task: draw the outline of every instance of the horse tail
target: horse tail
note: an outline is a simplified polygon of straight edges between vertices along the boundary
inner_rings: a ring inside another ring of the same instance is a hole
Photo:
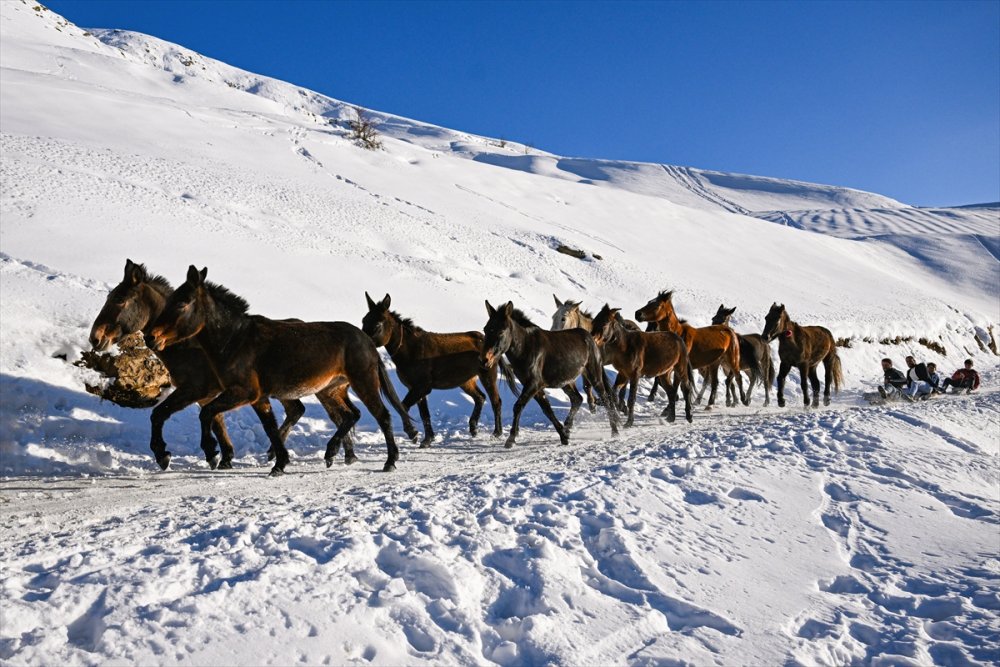
[[[584,369],[585,376],[590,375],[588,379],[593,387],[600,387],[604,406],[608,414],[614,429],[617,429],[618,419],[618,413],[614,396],[614,390],[609,377],[604,368],[600,349],[591,335],[586,336],[589,353],[587,363]]]
[[[843,382],[843,375],[841,361],[835,347],[832,353],[833,358],[831,363],[833,383],[835,392],[839,393],[841,385]]]
[[[516,399],[520,394],[520,390],[518,389],[516,376],[514,375],[513,370],[507,361],[501,356],[498,361],[498,365],[500,373],[508,385],[511,392]]]
[[[745,360],[741,358],[741,362],[745,362],[749,370],[751,379],[760,378],[762,382],[766,380],[766,375],[765,370],[752,345],[747,345],[748,353]],[[741,344],[741,354],[743,351]]]
[[[385,365],[380,355],[377,355],[377,363],[380,391],[383,396],[397,412],[402,420],[405,432],[413,438],[412,434],[417,432],[408,413],[400,400],[390,379]]]

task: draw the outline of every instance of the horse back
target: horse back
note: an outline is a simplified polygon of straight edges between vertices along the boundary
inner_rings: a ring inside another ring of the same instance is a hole
[[[592,353],[592,348],[597,348],[590,334],[581,328],[551,331],[536,328],[528,334],[525,353],[514,368],[520,373],[531,373],[531,366],[540,369],[545,386],[563,386],[575,380],[584,369]]]

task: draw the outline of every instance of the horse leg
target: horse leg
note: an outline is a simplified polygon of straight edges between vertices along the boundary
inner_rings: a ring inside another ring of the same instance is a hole
[[[634,408],[636,400],[639,381],[639,375],[637,371],[632,373],[632,376],[627,379],[629,386],[627,409],[627,418],[624,427],[628,428],[634,425]],[[619,374],[624,375],[624,372]]]
[[[478,424],[482,409],[485,403],[486,397],[477,385],[476,378],[473,377],[461,386],[461,389],[473,399],[474,403],[474,407],[469,422],[470,437],[476,437],[478,429]]]
[[[718,368],[714,366],[709,369],[709,375],[711,382],[711,389],[707,406],[705,407],[706,411],[710,410],[714,406],[717,394],[718,384]]]
[[[653,402],[655,398],[657,393],[659,377],[654,378],[650,392],[647,398],[647,402]]]
[[[765,391],[765,396],[764,407],[769,406],[772,387],[774,380],[774,371],[773,362],[770,355],[770,349],[764,351],[765,358],[761,363],[761,367],[763,375],[762,381]]]
[[[626,387],[623,386],[618,390],[617,395],[617,406],[619,410],[624,413],[627,411],[627,404]],[[616,376],[616,384],[617,382],[617,376],[621,374],[619,372]]]
[[[784,388],[786,378],[791,369],[791,364],[785,361],[781,361],[777,379],[777,388],[776,390],[778,406],[781,407],[785,407]]]
[[[383,467],[383,472],[389,472],[395,470],[395,464],[400,456],[393,432],[391,416],[381,399],[379,391],[379,379],[376,370],[372,369],[370,375],[364,376],[356,383],[352,377],[351,385],[358,397],[377,421],[384,436],[387,448],[387,460]]]
[[[345,421],[352,428],[360,418],[361,413],[349,400],[347,396],[346,385],[340,388],[318,394],[317,398],[336,427],[339,432]],[[332,458],[339,450],[340,443],[344,445],[345,457],[345,465],[350,465],[358,460],[354,452],[350,428],[338,442],[333,442],[333,437],[328,443],[327,452],[330,457],[330,462],[326,465],[332,464]],[[332,444],[335,448],[331,454],[329,449]]]
[[[285,416],[279,428],[279,437],[285,442],[291,429],[304,414],[305,410],[303,403],[297,399],[291,400],[282,400],[280,401],[285,411]],[[273,452],[269,450],[268,461],[273,457]]]
[[[407,393],[401,402],[404,409],[407,413],[414,404],[418,404],[424,431],[424,437],[419,447],[427,447],[434,435],[430,419],[429,408],[425,408],[426,402],[422,400],[429,394],[429,390],[426,391],[422,388],[413,387],[409,389]],[[425,405],[419,405],[423,401]]]
[[[214,399],[202,407],[199,416],[201,435],[201,447],[211,468],[216,469],[220,462],[220,457],[216,449],[216,444],[212,432],[214,421],[225,412],[235,409],[243,405],[254,402],[251,392],[241,387],[229,387]],[[277,431],[276,424],[273,434],[268,431],[268,425],[262,420],[265,430],[272,442],[272,447],[277,437]],[[282,443],[279,442],[280,452],[284,454],[284,462],[287,463],[288,457]]]
[[[824,369],[824,406],[829,406],[831,401],[831,395],[830,390],[832,375],[832,368],[833,364],[832,357],[828,355],[823,361]]]
[[[675,387],[679,384],[685,400],[685,418],[689,424],[693,422],[692,407],[692,397],[691,378],[687,371],[682,368],[674,370],[674,379],[673,383]]]
[[[575,416],[583,403],[583,397],[577,389],[575,383],[575,381],[563,387],[563,390],[567,395],[570,401],[570,410],[564,423],[564,427],[568,434],[574,423]]]
[[[596,404],[593,387],[585,377],[581,379],[589,410],[592,414],[596,412]]]
[[[736,387],[739,391],[740,401],[744,406],[748,406],[750,402],[749,397],[749,393],[744,391],[742,374],[737,365],[737,367],[732,370],[732,373],[735,378]],[[737,407],[736,396],[734,391],[733,398],[733,407]]]
[[[809,382],[809,370],[808,365],[804,363],[800,363],[798,366],[803,397],[805,407],[808,408],[810,403],[808,386]]]
[[[542,387],[537,383],[533,382],[530,386],[524,386],[513,407],[513,412],[510,432],[505,443],[505,448],[510,448],[514,445],[519,429],[519,422],[521,413],[526,405]]]
[[[502,431],[501,400],[497,385],[497,370],[495,366],[480,372],[479,377],[482,384],[490,401],[494,416],[494,426],[493,437],[497,438],[502,435]]]
[[[818,375],[818,365],[811,365],[809,368],[809,377],[813,392],[812,401],[812,407],[819,407],[820,381]]]
[[[286,464],[288,460],[287,450],[284,446],[284,440],[280,434],[280,430],[269,399],[266,396],[252,403],[252,408],[257,415],[265,431],[272,443],[272,447],[277,453],[277,449],[273,443],[279,442],[283,453]],[[231,452],[228,460],[224,449],[223,461],[219,463],[219,468],[231,468]],[[284,465],[282,465],[279,471],[277,465],[272,469],[271,476],[276,476],[284,473]]]
[[[232,461],[235,455],[235,450],[226,428],[222,415],[218,414],[212,423],[212,431],[221,449],[221,458],[218,463],[217,469],[232,469]]]
[[[706,390],[709,385],[709,380],[706,369],[700,369],[699,374],[701,375],[702,381],[700,389],[694,402],[697,405],[701,404],[704,394]]]
[[[675,372],[672,381],[667,381],[668,372],[659,377],[663,377],[668,399],[668,404],[661,413],[661,416],[665,418],[669,423],[673,423],[676,418],[676,402],[678,385],[680,381],[679,374]]]
[[[166,470],[171,460],[171,453],[166,450],[166,444],[162,434],[164,424],[171,415],[204,398],[204,392],[200,388],[193,388],[180,386],[172,393],[154,408],[150,417],[151,427],[150,448],[154,454],[155,460],[162,470]]]
[[[569,436],[568,431],[558,419],[554,412],[543,388],[536,392],[534,397],[536,401],[540,406],[544,414],[552,423],[560,437],[561,444],[565,445],[569,443]]]
[[[422,395],[417,404],[420,416],[425,430],[424,437],[420,443],[418,448],[427,448],[431,447],[434,435],[431,423],[431,417],[427,400],[429,393]]]

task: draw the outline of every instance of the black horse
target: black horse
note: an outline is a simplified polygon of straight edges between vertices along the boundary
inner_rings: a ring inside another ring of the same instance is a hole
[[[433,389],[460,388],[474,400],[474,407],[469,422],[470,435],[475,436],[485,397],[477,385],[477,377],[488,394],[494,415],[494,437],[502,436],[501,401],[497,386],[497,367],[486,368],[480,364],[484,335],[478,331],[450,333],[436,333],[425,331],[410,320],[389,309],[391,298],[387,293],[382,301],[376,302],[365,292],[369,311],[362,320],[362,330],[371,337],[377,346],[386,348],[395,364],[399,378],[409,390],[402,402],[405,409],[418,405],[425,432],[421,447],[429,446],[434,437],[427,397]]]
[[[775,378],[775,370],[768,343],[760,334],[737,334],[740,342],[740,348],[741,370],[749,373],[749,384],[746,394],[749,403],[755,383],[759,379],[765,388],[765,397],[764,406],[769,406],[771,389]],[[735,311],[736,307],[728,309],[721,303],[718,310],[712,321],[713,325],[729,325],[730,318]],[[756,359],[759,374],[753,366],[751,359]],[[701,392],[705,392],[703,383]],[[727,404],[730,399],[727,393]],[[735,395],[731,398],[735,402]]]
[[[138,331],[147,336],[173,290],[166,278],[148,272],[145,266],[126,259],[123,279],[109,294],[103,307],[92,325],[90,343],[96,351],[103,351],[123,338]],[[167,370],[175,390],[154,408],[151,415],[150,447],[160,468],[166,471],[172,456],[163,437],[163,426],[170,416],[192,404],[204,405],[223,391],[203,349],[193,339],[155,352]],[[212,468],[231,468],[234,450],[221,415],[212,421],[212,429],[222,448],[221,458],[214,450],[205,457]],[[285,420],[279,429],[282,440],[304,412],[304,407],[299,400],[281,401],[285,409]]]
[[[222,286],[204,281],[208,270],[199,271],[191,265],[185,283],[172,293],[150,333],[151,346],[157,350],[194,338],[204,350],[224,389],[220,395],[203,407],[200,415],[202,447],[207,453],[215,448],[210,425],[217,415],[247,404],[253,405],[277,455],[271,475],[282,475],[290,457],[281,438],[268,398],[297,399],[315,393],[325,409],[342,395],[349,412],[327,444],[325,459],[329,467],[345,438],[361,414],[347,398],[346,387],[350,386],[376,419],[385,437],[388,455],[383,471],[393,470],[398,457],[391,418],[380,398],[380,392],[401,412],[407,434],[415,439],[418,434],[400,403],[372,340],[358,328],[347,322],[313,322],[277,321],[247,313],[248,304]]]
[[[557,431],[563,444],[567,444],[575,415],[583,403],[583,399],[575,384],[577,378],[583,373],[595,389],[604,405],[611,406],[610,398],[613,394],[609,381],[603,371],[599,349],[590,334],[581,329],[550,331],[539,328],[509,302],[495,310],[487,300],[486,305],[489,319],[484,328],[485,338],[482,361],[488,368],[496,365],[502,355],[506,354],[514,373],[524,386],[514,405],[511,432],[504,446],[512,448],[518,433],[520,415],[528,401],[534,398]],[[544,391],[548,387],[561,387],[569,398],[571,406],[564,425],[555,415]],[[613,435],[618,433],[618,414],[612,406],[607,411]]]

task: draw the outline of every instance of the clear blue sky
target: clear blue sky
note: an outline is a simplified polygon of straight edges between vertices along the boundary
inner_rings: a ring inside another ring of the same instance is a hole
[[[657,162],[834,184],[874,191],[920,206],[1000,201],[1000,2],[546,2],[215,2],[208,0],[51,0],[45,4],[79,26],[130,29],[154,35],[241,68],[279,78],[349,102],[469,132],[526,142],[561,155]]]

